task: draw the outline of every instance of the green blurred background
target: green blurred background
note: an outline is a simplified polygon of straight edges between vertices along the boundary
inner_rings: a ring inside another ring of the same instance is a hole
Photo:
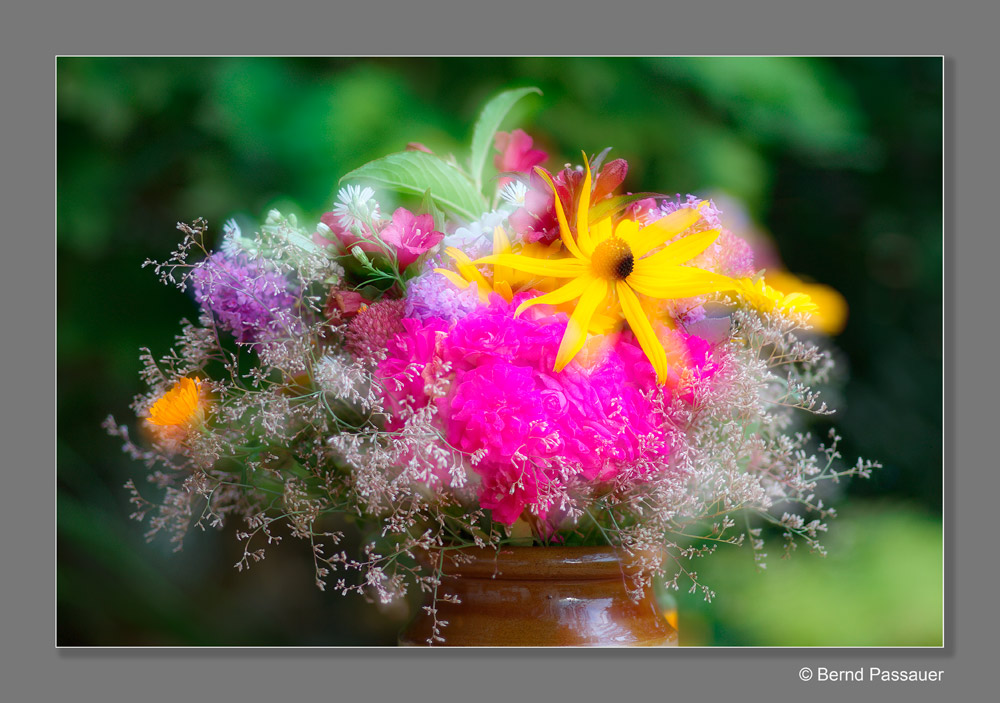
[[[139,267],[146,257],[163,259],[179,241],[174,223],[205,216],[217,232],[231,215],[250,225],[274,205],[314,221],[332,205],[340,174],[416,140],[441,153],[464,154],[479,105],[508,85],[538,85],[545,96],[526,99],[504,125],[524,127],[551,156],[550,167],[609,146],[631,165],[624,189],[726,195],[745,206],[745,216],[773,237],[789,270],[837,287],[851,307],[847,328],[835,341],[845,380],[832,397],[847,459],[863,454],[886,464],[872,479],[847,485],[840,517],[833,521],[826,559],[801,550],[785,562],[773,543],[766,572],[757,573],[749,549],[728,548],[697,564],[700,577],[719,594],[710,605],[698,595],[678,594],[682,644],[769,645],[939,645],[942,641],[942,137],[942,61],[935,58],[524,58],[256,59],[59,58],[57,65],[58,643],[62,645],[390,645],[407,616],[405,605],[386,608],[316,590],[305,546],[290,538],[247,574],[231,568],[239,557],[233,531],[192,533],[179,555],[162,540],[145,543],[141,524],[130,522],[124,480],[144,474],[98,426],[107,413],[132,423],[128,402],[139,390],[137,351],[141,345],[163,354],[194,302]]]

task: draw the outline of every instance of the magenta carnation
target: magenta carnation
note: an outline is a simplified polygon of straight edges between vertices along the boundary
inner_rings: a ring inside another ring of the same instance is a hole
[[[480,504],[494,510],[494,518],[509,525],[530,505],[540,517],[545,517],[559,489],[577,475],[589,481],[610,480],[622,470],[662,456],[669,452],[669,440],[657,422],[654,403],[641,390],[655,386],[655,373],[638,346],[621,338],[590,371],[573,362],[558,374],[551,369],[566,325],[566,315],[513,318],[518,297],[510,305],[495,296],[489,304],[460,321],[444,340],[444,357],[454,369],[453,392],[440,402],[451,443],[478,458],[474,468],[481,477]]]
[[[446,322],[437,318],[422,320],[403,318],[400,322],[402,329],[387,344],[387,355],[379,364],[377,375],[383,386],[384,400],[389,416],[386,429],[395,430],[403,426],[407,409],[412,410],[426,406],[430,399],[426,387],[437,377],[441,359],[439,352],[440,341],[448,327]]]
[[[494,294],[488,306],[481,306],[451,325],[440,318],[402,319],[403,329],[388,344],[388,356],[378,367],[385,389],[385,404],[391,415],[388,429],[402,428],[405,412],[435,403],[440,424],[450,445],[473,457],[473,470],[480,476],[479,501],[497,521],[512,525],[527,508],[544,520],[558,507],[557,499],[571,483],[611,481],[626,471],[631,479],[643,479],[669,455],[671,441],[663,425],[664,393],[680,392],[690,403],[694,399],[686,380],[710,374],[710,345],[700,338],[666,329],[661,336],[674,365],[666,386],[657,386],[655,371],[630,332],[613,337],[588,369],[574,361],[559,373],[551,370],[567,321],[565,314],[545,315],[537,309],[514,318],[515,307],[527,296],[519,295],[509,304]],[[428,392],[428,385],[448,367],[447,391],[437,398]]]

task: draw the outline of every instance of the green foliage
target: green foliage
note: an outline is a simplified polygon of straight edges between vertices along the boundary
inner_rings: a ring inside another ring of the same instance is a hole
[[[421,196],[428,192],[432,200],[440,207],[469,220],[476,220],[487,205],[473,183],[458,167],[445,161],[434,155],[419,151],[408,151],[388,155],[370,162],[346,174],[340,179],[340,183],[367,182],[379,187],[411,195]]]
[[[477,191],[482,189],[482,176],[487,157],[493,145],[494,135],[499,129],[504,118],[515,104],[523,98],[533,93],[541,95],[542,91],[534,87],[526,87],[504,91],[493,98],[485,105],[475,125],[471,142],[470,173],[474,180]]]
[[[798,552],[789,559],[781,559],[781,537],[772,534],[766,570],[757,574],[748,548],[723,548],[697,566],[699,580],[709,585],[718,596],[708,605],[696,594],[679,593],[682,638],[687,627],[686,644],[711,643],[715,644],[781,646],[940,646],[942,642],[943,597],[942,528],[940,520],[907,505],[858,501],[834,520],[826,542],[828,557]]]

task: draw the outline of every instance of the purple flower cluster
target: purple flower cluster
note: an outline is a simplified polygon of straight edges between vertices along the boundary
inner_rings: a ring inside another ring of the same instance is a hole
[[[267,270],[260,262],[249,260],[243,255],[228,255],[224,252],[216,252],[198,264],[191,273],[194,296],[205,311],[212,314],[218,326],[232,333],[238,343],[248,344],[266,341],[284,335],[286,326],[293,322],[292,310],[297,302],[296,290],[281,273]]]
[[[432,317],[437,317],[452,323],[472,312],[479,305],[478,296],[473,284],[464,289],[459,289],[442,275],[432,271],[411,280],[407,285],[406,308],[406,316],[423,320]]]

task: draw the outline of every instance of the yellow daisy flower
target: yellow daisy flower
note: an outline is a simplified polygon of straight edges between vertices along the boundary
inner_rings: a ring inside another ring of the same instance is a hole
[[[846,325],[848,314],[848,307],[845,299],[837,290],[830,286],[803,280],[787,271],[777,270],[769,270],[766,275],[767,283],[781,290],[805,293],[818,308],[810,313],[810,321],[818,330],[830,335],[836,335],[841,333]]]
[[[761,277],[756,282],[748,277],[740,279],[737,291],[746,302],[755,308],[763,312],[771,312],[775,311],[800,314],[812,314],[818,312],[818,307],[808,294],[797,292],[785,294],[769,285]]]
[[[204,414],[204,410],[201,394],[200,380],[182,377],[175,383],[173,387],[157,400],[150,409],[148,419],[150,423],[161,427],[184,426],[202,421]]]
[[[538,259],[522,255],[503,254],[486,257],[473,263],[500,265],[528,273],[572,280],[553,291],[522,303],[516,314],[535,304],[559,305],[579,298],[557,353],[555,370],[559,371],[571,361],[584,345],[590,322],[600,306],[609,302],[613,309],[621,308],[625,318],[655,370],[659,383],[666,383],[668,368],[666,355],[637,294],[660,299],[685,298],[738,288],[738,282],[726,276],[683,265],[706,249],[720,234],[718,230],[695,233],[663,247],[664,243],[693,226],[702,217],[697,209],[682,208],[645,227],[632,220],[623,220],[613,226],[610,218],[605,218],[591,226],[588,222],[592,176],[585,154],[586,173],[579,200],[575,240],[572,235],[558,195],[555,204],[562,243],[572,257],[552,260]],[[555,187],[545,171],[535,169],[555,193]]]

